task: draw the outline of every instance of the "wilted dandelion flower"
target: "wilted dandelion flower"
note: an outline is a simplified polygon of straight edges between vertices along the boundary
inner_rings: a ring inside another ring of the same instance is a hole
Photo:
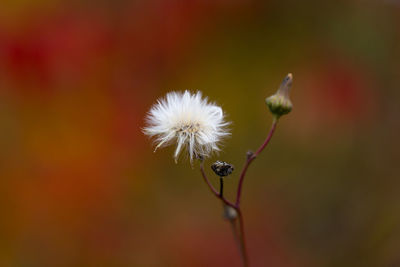
[[[181,151],[186,148],[191,161],[195,158],[203,158],[208,156],[214,151],[220,151],[218,144],[224,136],[230,135],[226,128],[229,123],[225,121],[225,116],[221,108],[213,103],[209,103],[207,98],[202,98],[201,92],[191,94],[188,90],[183,93],[179,92],[169,92],[164,99],[159,99],[151,108],[146,117],[147,126],[142,131],[147,135],[155,138],[156,147],[155,151],[160,147],[166,146],[176,141],[176,148],[174,156],[176,162]]]

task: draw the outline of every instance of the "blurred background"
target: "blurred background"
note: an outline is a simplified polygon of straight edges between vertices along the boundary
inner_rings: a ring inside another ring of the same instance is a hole
[[[246,151],[257,148],[265,138],[272,120],[264,102],[264,98],[274,93],[287,73],[293,72],[292,113],[282,118],[270,145],[251,167],[245,182],[242,203],[251,266],[352,266],[391,267],[400,266],[400,141],[399,76],[400,72],[400,0],[269,1],[263,0],[148,0],[126,1],[2,0],[0,13],[0,267],[87,266],[241,266],[228,222],[222,220],[222,205],[210,193],[200,176],[197,164],[192,168],[187,160],[174,164],[172,146],[152,154],[152,144],[141,132],[145,115],[155,100],[171,90],[200,90],[223,107],[232,123],[232,137],[224,142],[224,152],[208,161],[207,166],[218,159],[234,163],[237,171],[226,182],[226,195],[233,197]]]

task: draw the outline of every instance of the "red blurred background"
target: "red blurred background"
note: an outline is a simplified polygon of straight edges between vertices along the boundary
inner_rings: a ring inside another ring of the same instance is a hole
[[[3,0],[0,11],[0,196],[0,266],[241,266],[228,224],[221,219],[221,205],[209,192],[196,169],[187,162],[173,163],[171,147],[152,154],[151,142],[141,132],[144,115],[156,99],[171,90],[198,89],[222,106],[233,122],[231,138],[225,142],[224,152],[209,161],[220,159],[231,162],[240,170],[248,149],[254,149],[263,141],[272,119],[264,104],[264,98],[274,93],[284,76],[290,71],[295,75],[292,96],[294,111],[282,119],[272,143],[253,165],[245,182],[243,204],[251,266],[400,266],[400,182],[398,173],[400,120],[398,79],[400,74],[400,2],[396,0],[301,1],[225,0],[73,1],[51,0]],[[227,182],[228,195],[232,196],[237,182],[237,174]]]

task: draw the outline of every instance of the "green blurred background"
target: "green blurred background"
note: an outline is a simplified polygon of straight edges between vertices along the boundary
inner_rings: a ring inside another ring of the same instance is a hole
[[[208,161],[207,166],[217,159],[233,163],[238,171],[226,181],[227,196],[233,197],[239,170],[244,163],[246,150],[257,148],[265,137],[272,120],[263,99],[273,94],[286,74],[291,71],[294,76],[292,95],[293,112],[282,118],[271,144],[250,168],[245,184],[242,203],[251,266],[307,266],[400,267],[400,143],[399,94],[400,60],[400,0],[287,1],[245,0],[158,0],[126,1],[1,0],[0,15],[0,267],[89,266],[241,266],[228,224],[222,220],[222,205],[212,196],[200,177],[197,164],[192,170],[188,162],[173,163],[171,147],[152,153],[151,142],[141,132],[146,112],[157,98],[171,90],[198,89],[222,106],[232,123],[232,137],[224,143],[224,152]]]

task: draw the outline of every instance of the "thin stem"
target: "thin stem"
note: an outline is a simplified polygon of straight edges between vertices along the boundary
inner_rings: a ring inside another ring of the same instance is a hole
[[[229,220],[229,222],[230,222],[233,235],[235,243],[237,244],[239,251],[241,251],[242,247],[239,235],[238,234],[236,223],[236,220]]]
[[[218,192],[213,186],[208,179],[205,173],[204,168],[204,163],[202,159],[200,159],[200,170],[203,178],[213,194],[223,202],[224,204],[233,208],[237,211],[238,216],[239,230],[239,239],[236,230],[236,219],[230,219],[230,223],[231,223],[234,234],[234,238],[239,241],[240,254],[242,259],[243,266],[246,267],[248,266],[248,259],[246,246],[244,226],[242,213],[240,207],[240,202],[243,182],[249,166],[254,159],[263,151],[270,141],[275,131],[278,121],[277,116],[273,121],[271,128],[263,144],[259,147],[255,153],[249,154],[246,161],[240,176],[237,191],[236,200],[235,204],[226,199],[223,195],[223,179],[224,178],[220,177],[220,191]]]
[[[223,177],[220,177],[220,193],[219,194],[222,199],[223,197],[223,185],[224,187]]]
[[[236,200],[235,206],[238,207],[240,206],[241,195],[243,182],[248,168],[251,163],[264,149],[267,146],[271,139],[275,131],[278,122],[278,118],[274,118],[272,125],[267,137],[262,145],[258,148],[256,152],[249,155],[248,156],[245,164],[241,173],[238,185]]]
[[[243,266],[246,267],[248,266],[248,260],[245,235],[243,219],[243,217],[240,209],[237,209],[239,222],[240,243],[241,254],[242,258]]]
[[[220,192],[217,191],[210,182],[205,173],[204,168],[204,164],[203,160],[200,160],[200,170],[203,178],[213,194],[218,198],[226,205],[231,207],[237,211],[239,220],[239,237],[238,241],[239,245],[241,260],[242,258],[243,267],[247,267],[248,265],[248,260],[247,256],[245,238],[243,222],[242,214],[238,205],[236,205],[228,200],[223,196],[223,179],[224,178],[220,177],[221,188],[220,186]],[[235,219],[230,219],[230,223],[231,222],[233,226],[235,226]],[[234,232],[234,237],[237,241],[238,234]],[[235,231],[236,231],[236,227],[233,227],[234,231]]]
[[[206,183],[212,192],[215,196],[223,201],[223,203],[235,209],[237,209],[236,208],[235,204],[231,202],[221,195],[220,194],[212,185],[205,174],[203,161],[201,159],[200,164],[200,170],[203,178]]]
[[[203,178],[213,194],[218,198],[226,205],[231,207],[237,211],[239,219],[239,239],[236,230],[236,226],[235,219],[230,219],[231,225],[232,223],[232,228],[234,232],[234,236],[235,240],[238,240],[239,247],[241,258],[243,263],[243,267],[247,267],[247,258],[246,247],[244,238],[244,234],[243,219],[239,207],[225,198],[223,195],[223,179],[224,178],[220,177],[220,192],[217,191],[212,185],[208,179],[206,174],[205,173],[204,168],[204,164],[203,160],[200,160],[200,170]]]

